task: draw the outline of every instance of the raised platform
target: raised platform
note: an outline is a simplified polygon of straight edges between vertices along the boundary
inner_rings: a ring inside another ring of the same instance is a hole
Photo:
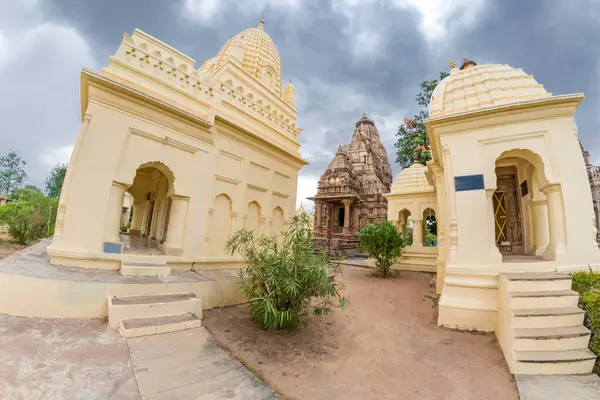
[[[206,309],[242,303],[246,301],[238,289],[238,269],[182,270],[173,270],[170,276],[122,276],[115,270],[55,267],[51,265],[45,249],[51,244],[51,239],[44,239],[38,243],[0,261],[0,313],[29,317],[77,318],[97,318],[108,317],[107,298],[114,296],[142,296],[163,294],[192,293],[201,298],[203,308]]]

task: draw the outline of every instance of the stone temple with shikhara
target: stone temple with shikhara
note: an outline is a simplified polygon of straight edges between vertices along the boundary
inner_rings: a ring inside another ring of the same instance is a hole
[[[331,252],[337,254],[351,254],[358,251],[357,233],[363,226],[387,220],[387,201],[383,194],[390,191],[392,180],[392,174],[386,151],[381,142],[375,123],[364,114],[356,123],[350,144],[340,146],[325,172],[320,178],[316,195],[311,198],[315,203],[314,230],[313,234],[317,248],[330,247]]]

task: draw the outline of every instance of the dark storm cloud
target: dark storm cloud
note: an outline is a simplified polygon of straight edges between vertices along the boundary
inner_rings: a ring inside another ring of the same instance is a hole
[[[409,0],[322,1],[263,0],[249,1],[204,0],[216,6],[200,15],[185,7],[184,1],[119,1],[39,0],[35,24],[52,24],[71,29],[84,39],[90,54],[78,58],[85,46],[63,49],[73,60],[68,70],[71,92],[61,97],[62,108],[78,109],[78,74],[72,64],[92,63],[91,67],[100,68],[119,45],[123,33],[138,27],[196,59],[198,67],[205,60],[215,55],[228,38],[264,19],[281,57],[284,80],[292,79],[297,89],[299,124],[304,130],[301,136],[303,153],[312,163],[300,172],[304,179],[317,179],[326,167],[337,147],[349,141],[356,121],[364,111],[375,119],[392,163],[395,159],[393,143],[394,133],[404,117],[418,111],[414,100],[421,80],[436,77],[439,71],[448,69],[447,57],[453,57],[458,63],[463,55],[483,63],[503,63],[522,68],[555,94],[585,92],[586,98],[576,116],[582,139],[596,159],[600,160],[600,140],[596,137],[600,99],[599,66],[599,2],[595,0],[572,1],[460,0],[432,25],[424,13],[432,10],[406,6],[417,2]],[[56,121],[52,141],[35,146],[29,145],[35,126],[12,142],[32,161],[53,144],[57,146],[73,143],[78,123],[76,111],[61,114],[58,106],[48,111]],[[42,181],[49,167],[46,162],[30,173],[37,183]],[[52,74],[37,83],[38,93],[47,84],[51,86]],[[42,66],[46,59],[34,52],[32,65]],[[434,7],[447,9],[445,1],[433,0]],[[23,67],[14,67],[13,74],[24,77]],[[0,61],[0,89],[6,72]],[[0,26],[0,56],[2,51],[3,26]],[[27,128],[28,121],[21,121],[19,129]],[[58,114],[62,115],[64,126],[60,129]],[[28,101],[24,100],[13,107],[23,107]],[[442,35],[429,35],[433,31],[441,31]],[[42,95],[39,101],[53,101]]]

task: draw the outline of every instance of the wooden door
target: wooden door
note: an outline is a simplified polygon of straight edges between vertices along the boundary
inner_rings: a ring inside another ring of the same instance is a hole
[[[516,171],[515,167],[504,167],[496,169],[497,179],[497,188],[493,198],[496,239],[496,244],[499,248],[502,254],[525,254],[523,235],[523,227],[521,207],[521,198],[517,182]]]

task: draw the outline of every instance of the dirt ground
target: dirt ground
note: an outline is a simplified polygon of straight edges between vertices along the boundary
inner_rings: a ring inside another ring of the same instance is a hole
[[[0,259],[7,257],[16,252],[28,246],[22,245],[12,243],[12,237],[7,233],[0,230]]]
[[[430,287],[431,275],[423,273],[403,272],[393,279],[383,280],[372,277],[371,270],[357,267],[344,267],[345,296],[352,302],[349,308],[324,317],[313,318],[307,327],[295,332],[265,332],[249,320],[249,313],[246,305],[216,309],[205,312],[203,323],[218,340],[254,372],[287,399],[393,399],[510,400],[519,399],[515,383],[493,334],[477,334],[436,327],[434,303],[428,296],[434,293]]]

